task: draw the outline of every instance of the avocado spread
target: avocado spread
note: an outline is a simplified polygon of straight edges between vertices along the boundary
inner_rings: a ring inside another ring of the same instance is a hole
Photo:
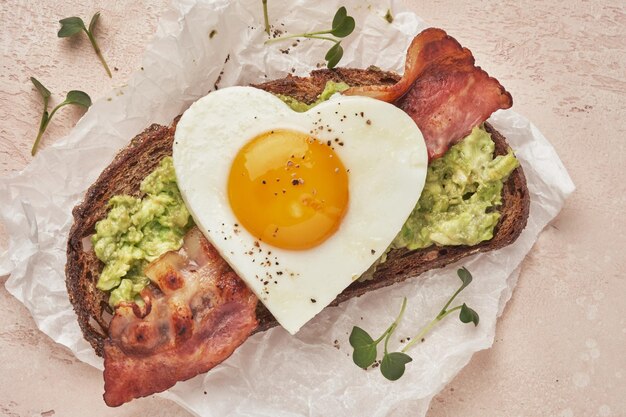
[[[500,213],[493,208],[502,204],[501,195],[503,184],[508,175],[520,164],[511,151],[504,155],[493,157],[495,146],[489,133],[481,127],[475,127],[471,134],[449,149],[444,156],[433,161],[428,168],[424,189],[416,206],[392,244],[391,248],[421,249],[433,244],[442,245],[474,245],[492,238],[494,229],[500,217]]]
[[[308,104],[304,102],[298,100],[292,97],[278,94],[275,95],[286,103],[291,109],[297,112],[304,112],[312,108],[318,104],[329,99],[333,94],[347,90],[350,87],[345,83],[341,82],[337,83],[332,81],[327,81],[327,82],[323,91],[313,103]]]
[[[121,301],[132,301],[150,281],[142,271],[147,264],[169,250],[177,250],[182,246],[184,233],[193,225],[193,221],[184,203],[177,186],[172,157],[166,157],[160,163],[157,168],[141,182],[140,191],[145,195],[141,198],[124,195],[116,195],[108,201],[109,211],[107,217],[96,224],[96,232],[91,239],[95,254],[105,265],[97,283],[97,288],[110,292],[109,304],[114,307]]]

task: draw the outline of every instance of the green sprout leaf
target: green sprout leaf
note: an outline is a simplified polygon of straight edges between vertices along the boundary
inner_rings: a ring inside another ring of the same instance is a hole
[[[83,20],[79,17],[71,17],[60,20],[61,27],[57,34],[59,38],[71,37],[83,31],[87,34],[89,40],[98,58],[102,64],[109,77],[112,77],[111,72],[102,54],[94,35],[94,30],[100,17],[100,12],[96,12],[90,20],[89,29],[86,28]]]
[[[332,24],[332,28],[333,30],[340,26],[346,18],[347,16],[347,9],[343,6],[338,9],[333,18]]]
[[[341,59],[343,55],[343,49],[340,44],[341,43],[337,43],[332,47],[331,47],[325,56],[325,60],[327,60],[327,66],[330,70],[335,67]]]
[[[375,362],[377,354],[376,343],[366,331],[356,326],[354,326],[349,338],[350,345],[354,348],[353,357],[354,363],[361,368],[365,369],[370,366]]]
[[[89,32],[93,33],[100,16],[100,12],[96,12],[93,16],[90,22],[88,30]]]
[[[62,25],[58,33],[58,37],[61,38],[70,37],[82,31],[87,31],[87,30],[83,21],[80,17],[69,17],[61,20],[58,22]]]
[[[463,268],[457,270],[457,274],[461,280],[463,284],[461,288],[461,290],[468,286],[472,281],[472,276],[470,272],[465,267],[461,267]]]
[[[479,317],[478,313],[469,307],[464,303],[461,307],[459,317],[461,322],[465,323],[469,323],[472,322],[476,327],[479,323]]]
[[[36,79],[34,77],[30,77],[30,79],[33,84],[42,97],[44,101],[44,110],[48,109],[47,108],[48,102],[51,95],[51,92]]]
[[[48,102],[51,96],[50,91],[46,88],[37,80],[33,77],[29,78],[42,97],[44,102],[44,107],[40,123],[38,134],[31,150],[31,155],[34,156],[36,152],[41,139],[54,114],[62,107],[71,104],[80,106],[86,108],[90,107],[92,103],[90,96],[81,91],[73,90],[68,93],[64,101],[58,104],[49,114],[47,110],[48,106]]]
[[[342,38],[346,37],[352,33],[355,27],[355,21],[353,17],[347,16],[337,27],[333,27],[331,34],[337,37]]]
[[[89,108],[92,103],[91,98],[85,93],[81,91],[75,90],[70,90],[67,95],[65,101],[66,104],[73,104],[81,106],[85,108]]]
[[[405,370],[405,365],[413,360],[409,355],[401,352],[393,352],[385,355],[382,360],[380,368],[382,375],[389,380],[394,381],[400,378],[404,374]]]

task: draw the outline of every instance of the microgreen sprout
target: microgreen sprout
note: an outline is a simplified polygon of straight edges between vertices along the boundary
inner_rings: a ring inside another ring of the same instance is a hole
[[[74,36],[82,31],[86,33],[91,43],[96,54],[101,62],[109,77],[112,77],[111,72],[101,52],[94,35],[94,30],[98,21],[100,16],[100,12],[96,12],[92,17],[88,29],[85,25],[83,21],[80,17],[70,17],[60,20],[61,27],[58,32],[58,37],[62,38]]]
[[[91,107],[91,99],[86,93],[76,90],[69,91],[64,101],[59,104],[48,114],[48,103],[52,93],[36,79],[32,77],[29,78],[42,97],[44,106],[44,108],[40,123],[38,134],[31,150],[31,154],[33,157],[36,153],[38,145],[50,121],[55,113],[62,107],[71,104],[87,108]]]
[[[307,33],[288,35],[269,40],[264,43],[269,44],[293,38],[306,38],[323,40],[332,42],[333,46],[328,50],[325,56],[327,62],[327,66],[330,70],[335,67],[341,59],[343,55],[343,49],[341,46],[341,40],[352,33],[355,27],[355,21],[353,17],[348,15],[346,8],[342,6],[336,12],[333,19],[331,29]]]
[[[270,28],[268,12],[267,0],[262,0],[263,9],[264,23],[264,27],[265,31],[268,35],[269,37],[270,33]]]
[[[406,352],[417,342],[423,341],[426,334],[442,320],[447,316],[456,311],[460,311],[459,318],[462,323],[473,323],[476,327],[479,322],[479,315],[464,303],[448,309],[451,304],[460,292],[472,282],[472,274],[463,266],[457,273],[462,282],[460,288],[450,297],[437,316],[422,329],[400,352],[388,352],[388,341],[396,329],[406,309],[407,299],[404,298],[398,316],[379,338],[375,340],[364,330],[358,327],[354,326],[349,338],[350,344],[353,348],[353,361],[359,367],[366,369],[375,363],[378,356],[377,346],[384,338],[384,348],[383,355],[380,365],[380,370],[383,376],[392,381],[399,379],[404,374],[406,364],[413,360]]]

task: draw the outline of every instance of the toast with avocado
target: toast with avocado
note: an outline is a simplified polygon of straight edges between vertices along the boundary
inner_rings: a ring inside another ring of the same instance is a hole
[[[111,198],[120,195],[141,196],[140,183],[156,169],[164,158],[171,155],[177,119],[169,126],[153,125],[137,136],[121,151],[88,190],[82,203],[73,209],[74,223],[70,231],[67,249],[66,280],[70,300],[77,314],[79,323],[85,339],[92,345],[98,355],[103,355],[105,342],[109,334],[109,323],[115,312],[109,301],[110,294],[96,287],[104,266],[90,246],[89,239],[95,233],[96,223],[106,217]],[[424,219],[406,225],[384,258],[369,275],[368,279],[356,280],[331,303],[335,305],[351,298],[404,280],[430,270],[443,267],[473,254],[499,249],[512,243],[525,227],[529,212],[529,195],[522,167],[518,166],[504,176],[497,196],[490,197],[496,203],[486,211],[492,214],[489,221],[496,221],[487,236],[483,233],[473,237],[472,244],[443,244],[423,238],[418,231],[424,228],[434,226],[423,223]],[[372,67],[367,69],[338,69],[313,71],[309,77],[290,76],[254,86],[279,96],[291,105],[295,102],[305,106],[317,102],[329,85],[344,83],[351,87],[395,85],[400,78],[397,74]],[[493,157],[510,155],[510,150],[505,139],[487,122],[481,128],[456,146],[469,146],[469,140],[493,141]],[[260,302],[256,309],[257,326],[255,332],[263,331],[276,325],[276,320]],[[431,190],[431,199],[438,195],[436,190]],[[456,227],[464,229],[463,221],[459,221]]]

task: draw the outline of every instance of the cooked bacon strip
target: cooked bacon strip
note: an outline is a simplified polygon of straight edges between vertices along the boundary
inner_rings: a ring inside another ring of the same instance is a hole
[[[178,252],[168,252],[146,268],[146,274],[160,289],[148,287],[140,293],[146,304],[142,308],[131,302],[118,307],[109,327],[110,338],[105,342],[104,355],[105,403],[110,406],[118,406],[130,400],[166,390],[176,383],[207,371],[229,357],[257,326],[255,311],[257,299],[208,242],[198,229],[194,228],[186,235],[184,247]]]
[[[486,120],[495,110],[512,107],[512,99],[510,95],[495,78],[489,77],[487,73],[474,65],[474,59],[470,51],[462,46],[453,38],[449,36],[442,29],[428,28],[415,37],[407,51],[405,71],[400,81],[392,86],[375,86],[353,87],[343,93],[350,95],[363,95],[394,103],[412,117],[424,135],[430,160],[442,156],[448,148],[466,136],[473,128]]]

